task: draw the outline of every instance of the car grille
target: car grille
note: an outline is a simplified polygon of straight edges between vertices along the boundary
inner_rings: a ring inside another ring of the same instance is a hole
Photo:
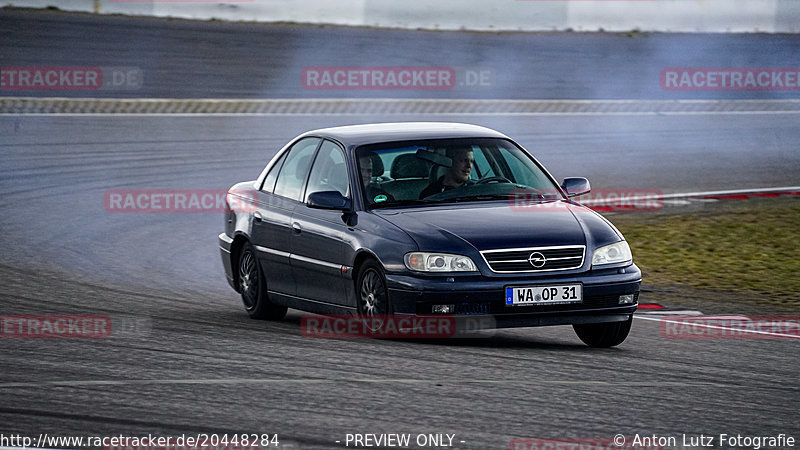
[[[481,251],[482,255],[493,272],[500,273],[533,272],[538,272],[577,269],[583,265],[585,250],[585,246],[581,245],[571,246],[545,247],[535,248],[492,250]],[[540,267],[534,266],[530,261],[539,262],[543,256],[546,262]]]

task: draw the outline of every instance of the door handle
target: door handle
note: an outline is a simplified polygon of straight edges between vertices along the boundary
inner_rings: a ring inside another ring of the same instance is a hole
[[[258,211],[255,211],[253,215],[255,221],[258,222],[262,222],[263,220],[262,214]]]
[[[293,222],[292,225],[293,232],[296,234],[300,234],[302,232],[302,228],[299,223],[295,222]]]

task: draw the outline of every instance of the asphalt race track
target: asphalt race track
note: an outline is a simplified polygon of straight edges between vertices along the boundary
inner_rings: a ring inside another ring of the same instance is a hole
[[[796,114],[629,115],[611,116],[278,116],[0,116],[0,314],[104,314],[114,319],[111,337],[100,339],[0,339],[0,434],[33,436],[114,436],[231,433],[279,434],[280,448],[343,448],[347,433],[455,434],[452,449],[505,449],[516,439],[611,439],[617,434],[651,436],[710,435],[787,435],[800,438],[798,368],[798,339],[670,339],[663,336],[658,321],[638,318],[627,341],[617,348],[597,351],[584,346],[569,327],[488,331],[473,339],[427,340],[314,339],[301,336],[298,310],[279,323],[248,320],[237,294],[226,284],[215,240],[223,225],[221,213],[138,214],[107,212],[103,194],[112,189],[226,189],[236,181],[252,179],[280,146],[304,130],[349,123],[401,120],[467,121],[502,130],[534,153],[556,177],[587,176],[596,188],[658,189],[668,192],[798,185],[800,133]]]

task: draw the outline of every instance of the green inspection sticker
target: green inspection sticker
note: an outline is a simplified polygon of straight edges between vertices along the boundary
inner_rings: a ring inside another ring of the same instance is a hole
[[[385,195],[381,194],[374,197],[373,201],[376,203],[383,202],[387,200],[389,198]]]

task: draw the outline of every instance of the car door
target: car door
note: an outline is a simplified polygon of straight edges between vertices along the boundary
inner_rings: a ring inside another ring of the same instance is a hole
[[[322,140],[314,137],[301,139],[292,146],[269,172],[259,193],[259,205],[253,216],[251,236],[267,279],[267,290],[295,296],[296,284],[292,273],[290,261],[292,226],[291,222],[293,210],[301,203],[305,183],[314,153]]]
[[[341,211],[309,208],[305,202],[310,193],[324,191],[337,191],[346,197],[351,193],[347,164],[343,149],[337,144],[329,140],[324,140],[317,153],[310,174],[303,202],[295,209],[292,221],[294,231],[291,242],[292,254],[291,258],[294,275],[297,283],[297,295],[315,301],[342,305],[347,304],[345,291],[348,280],[343,272],[345,249],[344,237],[348,230]]]

